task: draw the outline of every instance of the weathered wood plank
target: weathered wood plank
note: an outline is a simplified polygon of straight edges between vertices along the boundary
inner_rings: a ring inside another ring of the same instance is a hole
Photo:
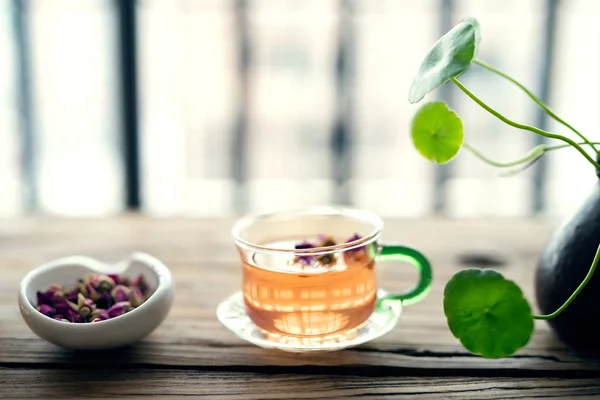
[[[116,396],[131,398],[146,398],[150,397],[177,398],[184,396],[205,397],[211,399],[347,399],[357,397],[364,399],[392,399],[406,397],[413,399],[489,399],[510,398],[527,399],[550,398],[597,398],[600,394],[600,381],[596,379],[552,379],[466,378],[364,377],[337,375],[307,375],[285,374],[280,375],[216,372],[202,372],[190,370],[143,370],[113,371],[101,370],[92,372],[76,370],[0,370],[0,398],[106,398]]]
[[[234,220],[210,219],[163,219],[126,216],[99,220],[76,219],[32,218],[0,221],[0,300],[0,365],[39,363],[54,367],[62,363],[82,362],[69,352],[63,351],[39,339],[29,331],[19,315],[16,298],[19,281],[31,267],[50,259],[76,253],[114,261],[135,250],[146,251],[164,260],[172,269],[176,278],[177,292],[174,307],[167,319],[152,335],[120,357],[120,362],[134,366],[208,367],[299,366],[345,367],[350,369],[356,366],[385,368],[389,374],[402,374],[407,369],[423,370],[423,374],[452,368],[455,373],[498,370],[509,376],[515,371],[535,376],[543,372],[559,376],[573,376],[579,372],[600,377],[600,361],[581,359],[555,340],[546,324],[540,321],[531,343],[514,357],[498,360],[484,360],[465,351],[447,329],[442,309],[443,286],[453,273],[464,267],[460,260],[463,253],[473,251],[493,252],[506,260],[506,265],[498,267],[504,274],[520,283],[533,304],[532,284],[533,270],[538,252],[551,231],[552,225],[547,222],[534,220],[484,220],[457,221],[437,219],[387,221],[383,239],[401,241],[417,246],[429,256],[434,266],[434,288],[426,300],[406,309],[399,326],[387,335],[371,343],[354,349],[326,354],[292,354],[257,348],[238,339],[218,323],[215,313],[217,302],[239,288],[241,276],[236,251],[229,238],[229,230]],[[386,283],[386,288],[401,290],[410,286],[417,275],[410,267],[381,264],[379,268],[380,281]],[[115,356],[108,353],[94,358],[94,363],[110,364]]]

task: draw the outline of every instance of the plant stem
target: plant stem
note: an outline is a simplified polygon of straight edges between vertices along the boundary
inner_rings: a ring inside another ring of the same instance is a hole
[[[548,151],[551,150],[561,149],[563,148],[570,147],[570,144],[564,144],[560,145],[550,145],[552,146],[544,145],[545,146],[546,146]],[[589,145],[593,147],[595,145],[600,145],[600,142],[580,142],[577,144],[582,145]]]
[[[537,146],[532,149],[528,154],[521,158],[517,160],[510,162],[498,162],[490,159],[485,156],[480,152],[467,143],[464,143],[463,146],[464,147],[484,162],[490,165],[503,168],[506,167],[510,167],[518,165],[533,159],[539,158],[546,150],[543,145]]]
[[[536,163],[538,159],[542,157],[543,155],[544,154],[540,154],[537,158],[533,159],[525,164],[526,165],[521,165],[514,169],[506,172],[504,173],[500,173],[499,176],[507,177],[509,176],[513,176],[524,171]]]
[[[523,91],[539,106],[544,110],[547,114],[558,122],[565,126],[577,135],[587,144],[591,146],[598,155],[599,153],[598,151],[586,137],[565,121],[558,116],[544,103],[536,96],[529,90],[524,86],[513,78],[506,74],[483,62],[478,60],[473,60],[473,63],[477,64],[486,69],[508,80],[517,86]]]
[[[585,287],[592,277],[599,260],[600,260],[600,245],[599,245],[594,258],[591,266],[585,278],[569,298],[565,302],[562,306],[552,313],[545,315],[533,315],[534,319],[544,320],[548,320],[554,318],[564,311],[577,296]]]
[[[515,166],[530,161],[534,161],[541,157],[545,152],[564,148],[571,147],[569,144],[557,145],[547,146],[549,145],[539,145],[535,147],[526,155],[517,160],[509,162],[500,162],[492,160],[484,155],[479,151],[467,143],[465,142],[463,146],[481,160],[486,163],[493,166],[502,168]],[[584,143],[582,142],[577,144],[582,145],[590,144],[588,145],[600,144],[600,142]]]
[[[459,81],[454,77],[450,80],[468,96],[479,105],[487,111],[505,123],[516,128],[529,131],[549,138],[560,140],[567,143],[575,148],[598,170],[600,170],[600,165],[573,140],[562,135],[553,133],[531,126],[518,123],[509,119],[485,103],[469,90]]]

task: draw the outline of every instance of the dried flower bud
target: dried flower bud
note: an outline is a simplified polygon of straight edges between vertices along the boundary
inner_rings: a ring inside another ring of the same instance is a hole
[[[110,292],[115,285],[115,283],[113,279],[106,275],[96,275],[91,278],[89,283],[95,288],[97,292],[101,293],[105,293]]]
[[[357,260],[359,260],[365,256],[365,246],[358,246],[360,247],[353,248],[346,251],[345,250],[344,256],[356,261]],[[361,236],[356,233],[353,235],[345,242],[348,243],[362,239],[361,238]]]
[[[55,297],[55,298],[59,299],[64,297],[65,293],[64,292],[64,288],[60,285],[56,284],[52,284],[54,285],[51,285],[48,291],[49,293],[53,293]]]
[[[145,301],[144,296],[141,291],[141,290],[137,288],[133,288],[130,292],[129,300],[132,306],[134,307],[138,307]]]
[[[109,317],[112,318],[122,315],[132,310],[133,309],[129,301],[124,301],[115,304],[109,309],[108,310]]]
[[[79,308],[77,304],[72,302],[73,301],[66,300],[66,302],[70,308],[70,311],[76,312],[76,314],[79,310]]]
[[[300,263],[304,265],[309,265],[313,263],[314,259],[314,257],[309,255],[297,255],[294,260],[296,263]],[[306,249],[310,249],[316,247],[315,245],[307,241],[305,241],[296,245],[295,244],[295,249],[302,250]]]
[[[79,311],[79,315],[84,318],[86,318],[90,316],[92,312],[90,307],[81,307]]]
[[[349,243],[361,239],[361,236],[356,233],[354,235],[349,238],[346,242],[347,243]],[[363,249],[364,246],[362,246],[355,249],[349,250],[350,251],[357,251]]]
[[[78,313],[72,310],[68,310],[67,316],[67,320],[70,322],[76,322],[79,318],[79,317]]]
[[[127,277],[115,274],[107,275],[90,274],[77,280],[74,285],[62,287],[56,284],[52,285],[46,292],[38,291],[37,296],[38,301],[36,308],[40,313],[59,321],[74,323],[84,323],[104,321],[124,314],[140,306],[154,293],[154,289],[148,285],[143,275],[139,275],[134,281]],[[133,282],[136,286],[130,286]]]
[[[56,284],[52,284],[48,290],[44,292],[40,291],[37,292],[37,304],[40,305],[42,304],[53,305],[54,302],[63,298],[64,298],[64,293],[62,287]]]
[[[315,245],[307,241],[305,241],[296,245],[295,244],[295,249],[310,249],[316,247]]]
[[[47,316],[51,316],[55,313],[55,309],[52,307],[46,304],[42,304],[37,307],[37,309],[38,311]]]
[[[332,236],[320,235],[320,240],[319,247],[327,247],[334,246],[337,244],[335,240],[334,240]]]
[[[67,292],[65,292],[66,294],[66,299],[70,301],[75,303],[77,302],[77,298],[79,293],[77,289],[75,288]]]
[[[361,237],[358,233],[354,233],[346,242],[347,243],[361,239]]]
[[[116,303],[125,301],[129,300],[129,294],[130,296],[131,289],[125,286],[121,285],[116,285],[111,291],[111,295],[114,300]]]
[[[55,301],[54,305],[55,311],[57,315],[68,315],[68,310],[72,309],[71,308],[65,299]]]
[[[98,275],[91,273],[90,274],[86,274],[82,280],[82,281],[87,284],[92,282],[91,281]]]
[[[78,305],[78,312],[81,317],[86,318],[90,315],[95,307],[95,306],[92,300],[84,297],[83,294],[79,293],[77,307]]]
[[[97,302],[100,297],[100,295],[90,283],[89,283],[85,285],[88,293],[88,296],[92,301]]]
[[[78,283],[76,287],[77,291],[78,294],[82,294],[87,297],[88,296],[88,292],[86,284],[82,283]]]
[[[318,261],[322,264],[330,266],[335,265],[336,261],[336,258],[334,254],[325,254],[319,257],[318,256]]]
[[[137,288],[144,294],[148,291],[149,287],[143,275],[141,274],[132,282],[132,286]]]
[[[101,294],[96,302],[96,306],[99,308],[103,309],[107,309],[111,307],[114,303],[110,295],[105,293],[106,294]]]
[[[131,286],[131,281],[127,276],[115,274],[108,274],[108,275],[115,283],[115,285],[118,285]]]
[[[77,303],[74,303],[68,300],[66,302],[72,311],[80,315],[84,316],[88,316],[91,312],[94,305],[93,301],[90,299],[86,299],[83,294],[79,293],[77,299]]]
[[[90,319],[93,320],[98,319],[96,318],[109,319],[110,317],[108,311],[105,309],[99,309],[97,308],[93,310],[90,316]]]

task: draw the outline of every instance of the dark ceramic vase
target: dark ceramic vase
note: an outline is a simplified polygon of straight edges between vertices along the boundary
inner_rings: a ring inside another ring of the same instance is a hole
[[[589,196],[583,204],[569,220],[556,230],[542,252],[536,272],[536,295],[539,308],[543,314],[552,313],[564,303],[584,279],[591,265],[600,241],[600,181],[597,181]],[[576,299],[557,317],[548,322],[560,340],[575,349],[595,353],[600,349],[600,268]]]

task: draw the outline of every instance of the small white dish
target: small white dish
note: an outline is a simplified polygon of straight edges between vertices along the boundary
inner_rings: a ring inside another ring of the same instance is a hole
[[[387,293],[381,289],[377,292],[379,300],[372,315],[364,324],[343,335],[332,335],[327,337],[311,338],[302,338],[290,336],[284,336],[267,332],[259,328],[249,317],[243,298],[243,293],[239,291],[229,296],[220,303],[217,309],[217,316],[220,322],[236,336],[248,342],[260,347],[298,353],[303,352],[315,352],[336,351],[356,346],[376,339],[390,332],[398,323],[403,309],[401,301],[381,301]]]
[[[159,260],[145,253],[135,252],[125,259],[113,265],[104,263],[92,258],[83,256],[70,256],[48,262],[32,270],[22,279],[18,297],[21,314],[26,323],[37,336],[60,347],[77,350],[100,350],[127,346],[147,336],[159,326],[167,315],[172,305],[174,294],[174,284],[170,270]],[[142,274],[148,283],[155,291],[142,305],[120,316],[99,322],[89,323],[72,323],[57,321],[40,313],[35,307],[37,300],[37,291],[45,291],[54,283],[61,285],[72,285],[80,278],[91,273],[114,274],[122,274],[132,279]]]

